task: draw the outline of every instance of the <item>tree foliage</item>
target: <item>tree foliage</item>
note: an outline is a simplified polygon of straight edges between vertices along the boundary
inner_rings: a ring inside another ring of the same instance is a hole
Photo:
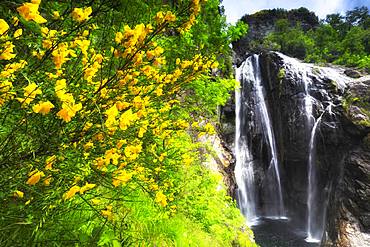
[[[369,28],[370,18],[368,7],[359,7],[347,12],[345,16],[338,14],[333,14],[327,15],[326,19],[321,21],[320,25],[313,26],[309,29],[305,28],[307,23],[306,19],[302,19],[302,23],[285,18],[281,18],[277,19],[274,25],[276,29],[271,33],[263,38],[263,47],[269,49],[278,50],[297,58],[304,59],[309,62],[326,62],[358,67],[370,70],[370,47],[369,43],[370,37],[370,32]]]
[[[219,64],[221,74],[227,77],[228,66],[226,54],[230,52],[228,45],[232,38],[223,17],[218,14],[218,0],[171,1],[169,5],[157,0],[147,1],[48,1],[32,0],[31,2],[9,1],[1,5],[0,35],[0,198],[2,206],[0,210],[0,246],[187,246],[195,244],[201,246],[229,246],[236,244],[243,246],[254,246],[253,237],[236,207],[223,189],[217,190],[222,179],[205,168],[202,164],[207,157],[202,153],[204,144],[199,142],[199,136],[215,134],[215,129],[209,119],[214,115],[216,106],[225,102],[228,91],[235,87],[234,80],[213,76]],[[241,35],[245,27],[234,27],[233,34]]]

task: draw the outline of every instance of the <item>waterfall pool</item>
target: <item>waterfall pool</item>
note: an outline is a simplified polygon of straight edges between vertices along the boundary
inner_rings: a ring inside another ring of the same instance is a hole
[[[260,247],[318,247],[320,243],[309,243],[305,241],[306,235],[307,233],[305,229],[299,229],[293,222],[285,220],[279,220],[261,219],[259,224],[251,227],[254,233],[256,242]]]

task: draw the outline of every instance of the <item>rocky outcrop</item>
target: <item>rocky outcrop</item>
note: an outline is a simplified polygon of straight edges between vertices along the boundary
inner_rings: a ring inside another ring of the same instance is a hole
[[[327,237],[326,246],[347,247],[365,247],[370,246],[370,134],[369,115],[370,105],[370,77],[363,77],[350,83],[343,105],[344,109],[344,119],[348,124],[346,129],[348,134],[352,136],[354,142],[351,149],[346,152],[346,157],[343,163],[342,170],[339,183],[331,197],[331,202],[329,206],[329,211],[327,229],[328,234]]]
[[[206,148],[208,146],[209,150],[204,150],[204,153],[209,154],[207,160],[203,164],[210,170],[221,175],[222,175],[224,185],[226,186],[227,194],[235,199],[236,184],[234,175],[235,161],[232,151],[226,143],[223,138],[216,134],[214,135],[208,135],[202,136],[199,140],[204,143]]]
[[[345,69],[339,68],[322,68],[312,65],[312,73],[307,75],[292,72],[293,68],[287,66],[281,55],[271,52],[263,52],[260,56],[260,62],[269,110],[277,143],[278,154],[282,169],[282,182],[284,190],[284,197],[290,215],[296,215],[297,223],[305,227],[307,210],[307,170],[308,145],[310,136],[305,119],[302,115],[302,109],[299,107],[304,99],[302,84],[300,76],[309,76],[313,86],[308,90],[314,101],[312,112],[314,120],[323,115],[316,138],[316,151],[315,164],[318,171],[318,186],[320,193],[318,201],[320,207],[327,207],[320,216],[326,219],[326,227],[322,246],[353,247],[370,246],[370,127],[370,77],[363,77],[356,79],[345,77],[348,81],[345,87],[337,83],[334,76],[345,76]],[[266,144],[258,131],[251,131],[248,137],[253,145],[253,153],[255,158],[262,161],[268,157]],[[233,143],[233,134],[230,127],[234,124],[233,115],[234,107],[232,102],[223,109],[223,126],[225,130],[225,139],[231,147]],[[263,172],[256,171],[257,181],[263,180]],[[237,50],[239,57],[245,56],[244,51]],[[254,102],[249,100],[249,105]]]
[[[370,161],[370,148],[363,144],[362,145],[351,151],[345,162],[343,178],[337,192],[338,199],[337,200],[338,205],[337,206],[338,210],[336,215],[333,215],[335,220],[336,225],[329,225],[328,228],[332,236],[329,236],[327,246],[364,247],[370,246]]]

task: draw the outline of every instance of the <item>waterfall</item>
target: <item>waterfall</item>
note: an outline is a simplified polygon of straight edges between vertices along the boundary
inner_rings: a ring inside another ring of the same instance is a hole
[[[252,225],[257,224],[258,220],[256,209],[256,196],[254,176],[254,171],[252,157],[248,146],[244,128],[243,130],[245,116],[244,112],[244,108],[242,106],[243,98],[242,89],[235,89],[235,112],[236,116],[235,127],[235,155],[236,159],[235,174],[236,180],[238,187],[237,196],[239,208],[247,220],[247,225]],[[236,69],[236,74],[241,84],[242,83],[241,76],[241,70],[242,67]]]
[[[303,99],[303,113],[306,118],[306,127],[310,135],[308,146],[308,158],[307,165],[308,169],[307,202],[307,233],[306,242],[321,242],[322,237],[325,229],[325,220],[327,200],[324,193],[320,194],[318,190],[320,181],[319,180],[317,172],[316,153],[316,133],[325,112],[327,112],[331,115],[333,114],[332,107],[333,105],[331,101],[326,102],[328,105],[321,115],[316,120],[313,113],[313,107],[316,106],[320,109],[324,107],[314,99],[310,94],[310,90],[313,86],[313,78],[318,81],[322,81],[324,79],[329,79],[337,85],[338,89],[343,91],[349,78],[340,75],[337,70],[330,68],[318,68],[311,64],[305,64],[293,58],[288,57],[280,53],[277,54],[284,60],[285,67],[291,74],[303,87],[304,98]]]
[[[263,136],[268,147],[270,160],[267,168],[265,185],[268,192],[268,198],[263,198],[272,203],[265,205],[264,212],[264,217],[276,219],[284,219],[286,218],[283,200],[278,158],[275,138],[272,125],[269,114],[263,85],[258,55],[254,55],[247,58],[247,59],[236,72],[242,88],[241,92],[236,91],[236,134],[235,143],[236,163],[235,174],[237,178],[237,182],[239,187],[239,205],[242,211],[246,216],[248,221],[257,218],[256,213],[256,191],[254,179],[253,158],[248,146],[247,137],[247,133],[243,133],[242,127],[245,126],[245,122],[255,121],[254,125],[261,126]],[[243,87],[249,87],[254,89],[246,96],[251,97],[255,100],[254,111],[257,117],[253,119],[245,119],[242,102],[247,97],[243,97]]]
[[[315,143],[315,139],[317,128],[321,121],[323,113],[316,121],[312,129],[311,134],[309,145],[308,171],[308,187],[307,206],[308,210],[307,225],[307,233],[308,235],[306,239],[307,242],[320,242],[322,237],[323,231],[323,225],[319,225],[320,221],[315,220],[316,216],[321,212],[318,212],[319,208],[318,203],[317,179],[317,175],[315,159],[316,152]]]
[[[259,123],[263,126],[263,133],[268,143],[271,158],[270,163],[268,169],[268,180],[267,184],[270,195],[273,199],[274,205],[265,209],[265,216],[271,218],[285,218],[285,211],[283,201],[281,183],[278,159],[277,152],[276,143],[270,118],[267,107],[260,68],[258,55],[253,55],[252,59],[253,63],[249,70],[247,74],[249,77],[248,79],[253,83],[255,87],[255,91],[257,102],[255,110],[259,114],[260,118],[258,119]]]
[[[249,56],[235,72],[241,88],[235,91],[235,101],[236,127],[234,148],[236,160],[235,174],[238,187],[237,194],[237,202],[249,225],[259,225],[253,228],[257,231],[266,224],[270,224],[272,219],[287,219],[288,212],[291,220],[274,222],[279,226],[291,227],[293,234],[299,235],[301,246],[316,246],[321,242],[326,230],[327,206],[331,199],[330,192],[335,185],[336,179],[329,177],[336,173],[341,161],[341,154],[334,154],[332,158],[328,158],[329,152],[334,152],[341,143],[341,134],[343,130],[342,119],[336,115],[343,113],[336,108],[342,109],[341,102],[345,90],[351,79],[344,75],[344,69],[339,67],[322,67],[300,61],[286,56],[280,53],[263,54]]]
[[[302,63],[295,59],[279,54],[283,59],[286,67],[289,71],[303,87],[303,92],[304,94],[302,112],[306,119],[306,128],[310,135],[308,146],[308,158],[307,165],[308,169],[307,202],[307,235],[306,242],[320,242],[324,231],[324,225],[321,225],[322,219],[319,218],[326,210],[320,202],[318,192],[318,182],[316,166],[316,148],[315,144],[317,128],[321,121],[323,114],[316,120],[313,113],[313,108],[315,100],[310,94],[310,89],[313,85],[312,79],[316,76],[312,73],[313,65]]]
[[[320,243],[324,232],[326,211],[327,203],[327,198],[323,199],[323,202],[320,202],[320,197],[318,191],[318,187],[316,157],[316,153],[315,142],[318,128],[325,113],[327,113],[331,116],[334,115],[332,108],[334,106],[330,101],[328,105],[325,109],[315,122],[312,128],[310,138],[309,146],[308,169],[308,185],[307,208],[308,212],[307,217],[307,235],[306,242]],[[320,209],[320,203],[323,206]]]

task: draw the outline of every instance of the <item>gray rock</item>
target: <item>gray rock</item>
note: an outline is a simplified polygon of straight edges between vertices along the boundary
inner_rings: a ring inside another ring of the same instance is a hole
[[[344,72],[346,75],[352,78],[360,78],[362,76],[361,73],[356,70],[352,69],[346,69]]]
[[[335,104],[335,115],[325,114],[323,117],[316,143],[316,151],[319,182],[318,185],[323,197],[327,197],[328,209],[326,216],[326,233],[322,246],[351,247],[366,247],[370,245],[370,149],[366,142],[370,143],[370,137],[364,139],[370,132],[370,128],[362,125],[360,121],[368,121],[369,117],[366,112],[370,112],[370,77],[362,77],[358,79],[352,79],[343,90],[339,90],[332,80],[327,80],[318,67],[317,75],[311,75],[314,85],[310,93],[316,103],[313,109],[313,113],[316,119],[328,102]],[[282,60],[278,54],[271,52],[262,52],[260,61],[272,122],[277,144],[279,158],[282,168],[282,181],[285,193],[284,197],[288,206],[288,211],[302,219],[300,223],[304,229],[306,223],[307,175],[307,154],[309,137],[304,120],[298,107],[302,103],[303,97],[301,91],[299,79],[287,70],[282,77],[280,72],[285,68]],[[256,162],[261,165],[256,173],[257,179],[260,187],[264,177],[264,164],[268,158],[267,147],[262,140],[261,130],[256,126],[250,125],[246,128]],[[230,125],[234,124],[234,104],[232,99],[223,110],[223,121],[227,123],[228,137],[226,141],[230,147],[234,141]],[[239,46],[235,56],[241,61],[249,55]],[[340,103],[349,98],[359,98],[361,102],[353,102],[346,108]],[[257,103],[251,98],[246,99],[250,107]],[[255,113],[251,112],[248,118],[253,118]],[[265,26],[263,30],[269,30]],[[246,92],[251,89],[245,88]]]

